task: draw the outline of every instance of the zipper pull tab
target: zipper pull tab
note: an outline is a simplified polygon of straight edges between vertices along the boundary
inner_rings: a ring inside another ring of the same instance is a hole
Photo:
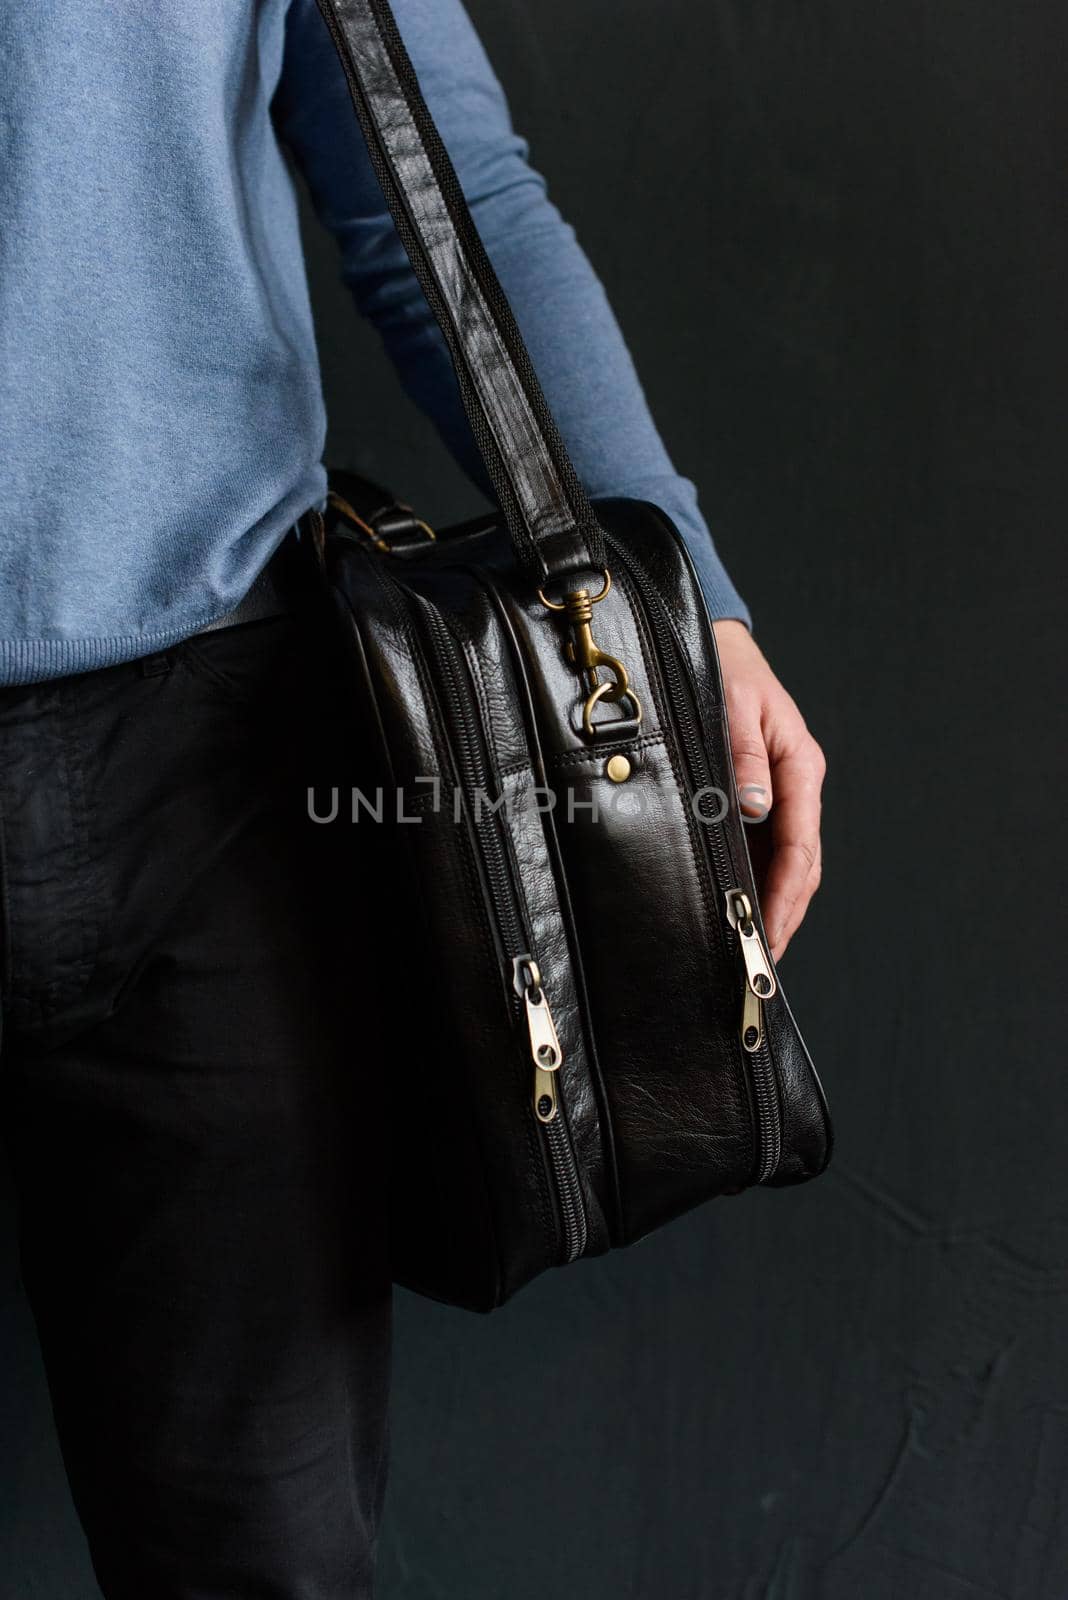
[[[756,999],[767,1000],[777,992],[777,983],[771,967],[770,960],[753,918],[752,906],[747,894],[739,888],[727,890],[726,897],[728,921],[738,934],[746,969],[747,985]]]
[[[517,957],[514,963],[515,985],[524,1002],[530,1042],[531,1055],[535,1069],[533,1104],[536,1116],[543,1123],[550,1123],[558,1112],[556,1073],[564,1059],[538,965],[530,955]]]
[[[742,1045],[748,1053],[755,1053],[760,1049],[764,1038],[763,1003],[752,991],[747,982],[744,991],[742,1017],[740,1032]]]

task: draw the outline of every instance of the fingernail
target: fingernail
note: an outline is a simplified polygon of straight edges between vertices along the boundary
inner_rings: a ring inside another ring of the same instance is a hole
[[[767,802],[767,791],[764,786],[756,784],[745,784],[738,789],[740,807],[748,815],[762,820],[767,816],[770,809]]]

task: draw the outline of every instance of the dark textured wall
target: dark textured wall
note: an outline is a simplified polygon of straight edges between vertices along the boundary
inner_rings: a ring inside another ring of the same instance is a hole
[[[1068,16],[1050,0],[799,4],[781,0],[475,0],[473,10],[540,165],[607,283],[677,463],[696,479],[725,557],[754,608],[758,637],[827,749],[826,884],[784,972],[837,1115],[838,1158],[810,1189],[724,1200],[616,1256],[547,1278],[487,1320],[399,1297],[393,1472],[382,1568],[382,1600],[1063,1600],[1068,1591],[1068,1210],[1063,884],[1066,275],[1063,92]],[[93,1593],[63,1489],[25,1305],[11,1290],[13,1267],[4,1276],[0,1596],[85,1600]],[[333,425],[332,457],[390,477],[441,518],[475,501],[406,404],[334,280],[332,247],[309,237]]]

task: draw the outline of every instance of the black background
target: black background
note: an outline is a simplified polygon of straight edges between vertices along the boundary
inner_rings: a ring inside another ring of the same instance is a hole
[[[1068,1593],[1068,1143],[1063,913],[1065,379],[1064,77],[1068,16],[1051,2],[791,0],[477,0],[471,7],[551,190],[603,275],[677,465],[696,480],[723,555],[755,612],[757,637],[828,752],[825,885],[784,972],[837,1117],[838,1155],[828,1175],[802,1192],[756,1193],[710,1206],[620,1254],[545,1278],[486,1320],[399,1295],[393,1467],[381,1569],[381,1600],[1063,1600]],[[6,1232],[1,1327],[0,1595],[85,1600],[95,1593],[66,1495],[28,1314]],[[464,514],[479,503],[408,403],[336,279],[333,245],[312,228],[309,247],[332,424],[331,457],[400,484],[432,519]]]

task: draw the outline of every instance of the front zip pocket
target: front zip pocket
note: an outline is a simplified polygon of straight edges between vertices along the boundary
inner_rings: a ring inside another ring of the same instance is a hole
[[[774,1174],[782,1154],[782,1124],[777,1077],[766,1034],[763,1003],[777,992],[777,982],[747,896],[738,886],[723,822],[703,818],[696,831],[704,841],[713,881],[724,900],[725,916],[718,929],[726,940],[736,937],[744,967],[740,999],[739,1044],[752,1091],[758,1142],[755,1182],[762,1183]],[[641,599],[656,642],[656,659],[664,681],[665,709],[672,722],[691,785],[690,803],[694,796],[715,787],[701,734],[688,671],[664,599],[633,554],[611,539]]]
[[[532,1069],[530,1106],[551,1177],[559,1220],[558,1254],[563,1263],[582,1256],[588,1242],[588,1227],[581,1180],[566,1122],[560,1076],[563,1054],[552,1016],[546,984],[534,955],[496,796],[490,797],[491,769],[483,744],[483,732],[463,650],[437,607],[424,597],[401,591],[412,599],[433,647],[433,660],[439,670],[434,686],[447,706],[446,733],[482,870],[483,880],[509,987],[522,1007]]]

